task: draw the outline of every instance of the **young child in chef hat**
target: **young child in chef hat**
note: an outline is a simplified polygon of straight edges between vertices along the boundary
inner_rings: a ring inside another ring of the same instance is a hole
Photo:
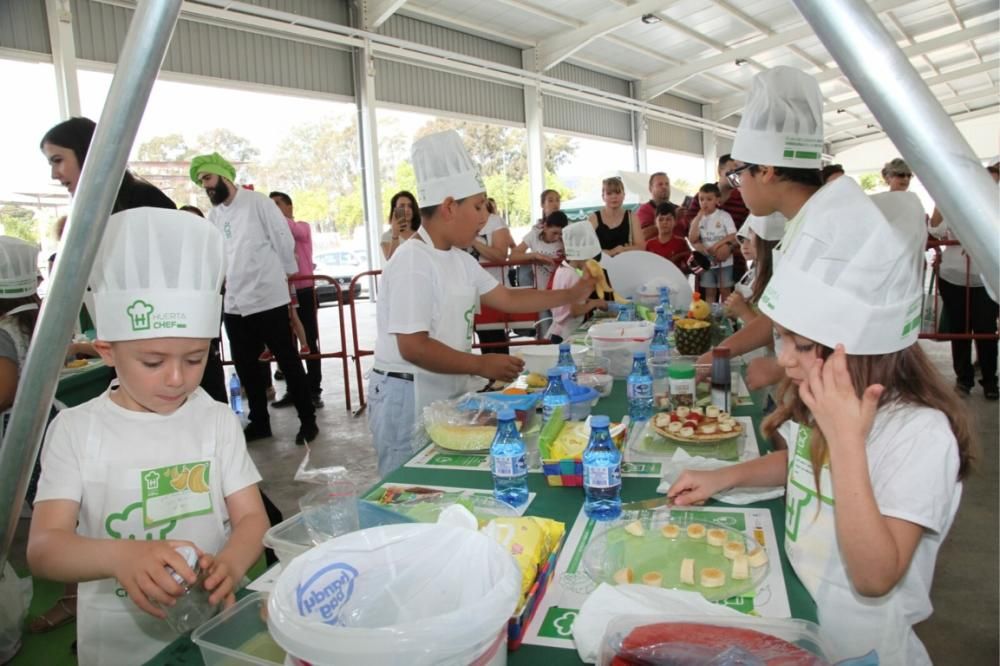
[[[256,485],[261,478],[248,455],[239,422],[227,406],[212,399],[199,386],[212,338],[218,335],[223,263],[223,240],[219,230],[186,212],[141,207],[111,216],[91,277],[97,316],[97,349],[104,361],[117,369],[118,380],[100,397],[61,412],[49,428],[42,457],[42,471],[29,535],[28,560],[33,574],[55,581],[80,582],[77,609],[78,658],[81,664],[142,664],[177,637],[163,619],[165,610],[183,591],[165,568],[170,567],[192,584],[196,574],[175,548],[192,544],[201,554],[198,564],[208,574],[204,581],[212,603],[232,604],[235,587],[262,552],[262,538],[269,524]]]
[[[564,289],[572,286],[581,280],[583,275],[588,274],[584,268],[586,261],[602,254],[600,243],[592,224],[570,223],[563,229],[563,240],[565,260],[557,269],[553,278],[553,289]],[[552,309],[553,324],[549,331],[549,338],[554,343],[560,343],[567,338],[583,323],[584,319],[596,310],[608,310],[609,303],[594,293],[575,302]],[[606,298],[612,299],[614,294],[606,294]]]
[[[713,472],[685,471],[668,493],[681,506],[703,500],[728,487],[786,485],[786,553],[798,577],[815,600],[821,631],[838,660],[877,651],[880,663],[914,665],[932,663],[911,627],[931,615],[930,590],[938,549],[953,522],[972,457],[971,433],[961,404],[917,344],[921,315],[922,267],[926,231],[920,217],[902,205],[883,212],[865,196],[850,211],[861,219],[837,218],[852,234],[831,233],[832,222],[824,216],[805,217],[759,302],[782,340],[779,362],[787,375],[779,389],[777,410],[763,422],[762,432],[769,437],[781,436],[789,448],[756,460]],[[845,177],[826,187],[853,182]]]
[[[744,325],[758,316],[757,304],[763,291],[773,274],[773,250],[783,235],[786,219],[779,211],[767,216],[749,215],[737,234],[742,255],[753,264],[736,285],[734,291],[725,302],[725,308],[731,315],[739,318]]]
[[[473,318],[480,304],[505,312],[518,313],[539,312],[583,298],[593,290],[594,279],[584,279],[570,290],[509,289],[498,283],[472,256],[458,248],[470,247],[479,230],[483,211],[487,204],[483,182],[459,135],[453,130],[425,136],[414,143],[411,152],[421,208],[421,225],[416,234],[395,252],[384,269],[377,311],[378,332],[369,387],[369,424],[379,461],[378,470],[383,477],[407,460],[427,442],[414,426],[421,423],[424,408],[436,401],[454,399],[483,385],[472,376],[511,382],[520,372],[524,361],[511,355],[472,353]]]

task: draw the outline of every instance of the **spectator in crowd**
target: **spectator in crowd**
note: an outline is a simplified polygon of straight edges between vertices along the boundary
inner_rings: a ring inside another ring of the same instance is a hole
[[[421,221],[419,208],[415,196],[406,190],[395,193],[390,201],[389,223],[391,228],[382,234],[380,246],[384,257],[387,262],[400,244],[411,237],[420,226]]]
[[[610,256],[615,256],[625,251],[645,249],[644,239],[638,218],[633,215],[623,205],[625,194],[624,185],[620,177],[613,177],[602,180],[602,198],[605,204],[600,210],[590,214],[588,221],[594,229],[600,242],[600,246],[604,253]]]
[[[676,215],[679,211],[678,207],[669,202],[663,202],[656,207],[655,214],[655,228],[658,234],[646,242],[645,250],[660,255],[676,264],[681,270],[686,270],[686,261],[690,254],[688,246],[684,239],[675,235],[676,221]]]
[[[656,172],[650,176],[648,186],[651,199],[640,206],[636,212],[637,217],[643,232],[643,238],[647,242],[657,237],[659,233],[656,220],[660,206],[667,205],[672,208],[672,216],[674,220],[674,232],[678,237],[682,238],[686,235],[687,227],[685,222],[678,220],[677,206],[669,201],[671,191],[669,178],[665,172]]]
[[[726,301],[734,283],[732,253],[737,243],[736,238],[737,229],[731,215],[718,207],[722,196],[716,183],[706,183],[698,190],[699,211],[691,223],[689,238],[694,248],[711,258],[711,265],[701,273],[701,284],[706,290],[706,300],[710,303],[716,302],[716,295],[721,292],[721,300]]]
[[[881,172],[882,177],[889,187],[889,191],[895,192],[900,191],[907,191],[910,185],[912,177],[912,171],[908,166],[906,162],[900,158],[895,158],[885,164]]]
[[[541,195],[542,218],[537,221],[537,226],[542,226],[545,219],[553,212],[561,209],[561,195],[557,190],[551,189],[544,189]]]
[[[39,145],[51,167],[51,177],[61,183],[71,195],[75,194],[82,168],[97,124],[85,117],[73,117],[52,127],[43,137]],[[142,206],[176,209],[174,202],[155,186],[126,169],[112,209],[113,213]]]
[[[737,160],[733,159],[730,154],[723,154],[718,161],[718,180],[716,184],[720,192],[718,208],[728,213],[732,219],[737,229],[741,228],[749,213],[749,211],[738,188],[734,187],[728,178],[727,174],[740,168],[743,164]],[[700,209],[699,197],[694,197],[687,212],[688,219],[692,221]]]
[[[249,405],[249,425],[243,430],[248,443],[272,435],[267,405],[266,382],[262,380],[258,358],[265,346],[273,353],[285,378],[300,420],[300,428],[295,440],[300,446],[314,440],[318,434],[314,407],[310,397],[305,374],[292,338],[288,308],[290,300],[287,277],[298,272],[294,240],[280,210],[265,195],[235,186],[235,168],[217,153],[195,157],[191,164],[190,177],[204,188],[213,206],[207,218],[223,232],[226,254],[226,289],[224,303],[224,318],[236,369],[245,389]]]
[[[1000,305],[990,297],[980,273],[960,246],[942,247],[943,254],[938,272],[938,288],[943,302],[942,333],[963,333],[996,334]],[[982,377],[981,382],[986,399],[993,401],[999,398],[997,370],[998,342],[994,339],[975,339],[976,352]],[[951,351],[957,391],[964,396],[970,394],[975,382],[975,371],[972,361],[972,340],[951,340]],[[939,210],[935,208],[929,222],[931,235],[938,239],[957,240]],[[987,168],[995,182],[1000,181],[1000,162],[996,162]]]
[[[521,243],[511,252],[510,261],[520,261],[529,260],[536,263],[532,267],[534,274],[534,286],[539,289],[546,289],[551,287],[550,282],[555,269],[561,262],[564,255],[564,248],[562,240],[563,231],[569,223],[568,219],[562,211],[555,210],[544,219],[541,227],[534,227],[528,231]]]
[[[319,343],[318,312],[313,279],[304,278],[293,281],[292,285],[298,306],[290,309],[290,317],[299,319],[301,331],[295,333],[302,336],[300,342],[303,348],[311,355],[320,353]],[[285,217],[295,243],[295,254],[299,276],[312,275],[314,271],[311,225],[305,222],[295,221],[293,203],[289,195],[275,190],[268,195],[275,203]],[[307,377],[310,397],[315,408],[323,407],[322,388],[321,358],[306,359]],[[280,408],[294,405],[291,394],[287,392],[284,396],[271,405]]]
[[[821,169],[821,178],[824,185],[846,174],[841,164],[828,164]]]
[[[515,247],[508,225],[499,214],[495,200],[488,197],[481,213],[481,227],[472,245],[467,250],[482,264],[507,262],[510,251]],[[484,306],[475,318],[475,330],[481,344],[483,353],[509,353],[508,339],[505,324],[506,316],[497,310]],[[491,267],[485,269],[501,285],[508,285],[506,267]]]
[[[192,205],[184,205],[179,207],[179,211],[180,210],[191,213],[199,217],[204,218],[204,214],[201,209],[196,206]]]

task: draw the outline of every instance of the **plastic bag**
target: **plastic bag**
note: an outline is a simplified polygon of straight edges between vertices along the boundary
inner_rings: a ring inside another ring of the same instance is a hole
[[[437,401],[425,407],[423,415],[423,427],[431,441],[441,448],[456,451],[485,451],[489,449],[496,431],[497,412],[505,407],[515,409],[518,427],[524,438],[536,427],[535,406],[540,398],[540,394],[508,395],[500,393],[470,393],[453,400]]]
[[[819,628],[813,623],[792,619],[769,619],[746,616],[731,617],[673,616],[652,617],[648,616],[620,616],[610,622],[605,633],[599,661],[599,666],[626,666],[634,663],[649,666],[762,666],[768,663],[793,663],[799,666],[829,666],[826,647],[819,635]]]
[[[32,580],[30,576],[20,579],[8,562],[3,566],[3,573],[0,579],[0,634],[0,663],[5,663],[14,657],[21,647],[21,640],[23,625],[26,618],[32,597]]]
[[[319,449],[315,451],[306,443],[306,452],[294,476],[294,480],[312,483],[325,484],[331,481],[338,481],[347,477],[348,471],[344,466],[335,464],[331,458],[336,454],[329,448]]]
[[[509,553],[487,535],[454,526],[411,524],[380,527],[355,532],[327,542],[292,560],[279,577],[268,604],[268,627],[273,638],[292,657],[292,663],[386,665],[466,665],[505,647],[506,625],[515,608],[522,579]]]

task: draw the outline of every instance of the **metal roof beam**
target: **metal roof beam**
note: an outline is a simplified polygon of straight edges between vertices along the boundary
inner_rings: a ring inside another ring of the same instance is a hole
[[[800,26],[722,52],[716,55],[688,62],[674,69],[648,77],[640,82],[640,97],[645,100],[667,91],[691,77],[704,71],[740,59],[747,59],[759,54],[785,45],[806,37],[813,35],[813,29],[804,21]],[[909,3],[912,0],[879,0],[871,5],[874,12],[884,12]]]
[[[644,15],[666,8],[677,0],[641,0],[634,4],[606,14],[592,21],[566,32],[541,41],[536,48],[535,59],[538,71],[545,71],[566,59],[596,39],[603,36]]]
[[[363,27],[368,30],[375,30],[383,24],[397,11],[405,4],[406,0],[363,0],[360,2]]]
[[[995,71],[1000,63],[1000,59],[996,59],[965,68],[943,73],[937,76],[924,79],[925,84],[929,87],[946,83],[984,72]],[[829,102],[824,108],[825,113],[844,109],[864,103],[860,96],[855,96],[841,100]]]
[[[988,98],[1000,99],[1000,89],[993,86],[986,86],[977,90],[938,99],[942,107],[953,106],[959,104],[963,104]],[[832,136],[846,132],[854,134],[857,130],[872,126],[878,127],[875,117],[869,116],[867,120],[862,122],[837,126],[827,124],[825,134],[827,139]]]
[[[873,133],[837,142],[831,143],[831,150],[834,155],[853,147],[879,139],[886,138],[886,133],[880,130]],[[951,120],[956,123],[966,120],[970,120],[981,117],[996,115],[1000,109],[1000,105],[991,105],[991,106],[967,112],[956,114],[950,116]]]

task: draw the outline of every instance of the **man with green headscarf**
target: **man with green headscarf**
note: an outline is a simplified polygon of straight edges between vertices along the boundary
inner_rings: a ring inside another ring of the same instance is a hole
[[[275,357],[287,383],[287,390],[297,409],[301,426],[295,443],[301,445],[314,440],[318,433],[314,408],[308,390],[306,377],[291,334],[288,305],[291,299],[287,277],[298,272],[294,251],[294,241],[284,217],[273,201],[264,195],[235,185],[236,169],[217,152],[193,158],[190,169],[190,179],[204,188],[213,206],[207,218],[223,232],[226,254],[226,291],[224,299],[224,319],[236,370],[247,394],[250,422],[244,432],[248,442],[272,436],[266,395],[267,373],[262,370],[258,358],[265,345]]]

